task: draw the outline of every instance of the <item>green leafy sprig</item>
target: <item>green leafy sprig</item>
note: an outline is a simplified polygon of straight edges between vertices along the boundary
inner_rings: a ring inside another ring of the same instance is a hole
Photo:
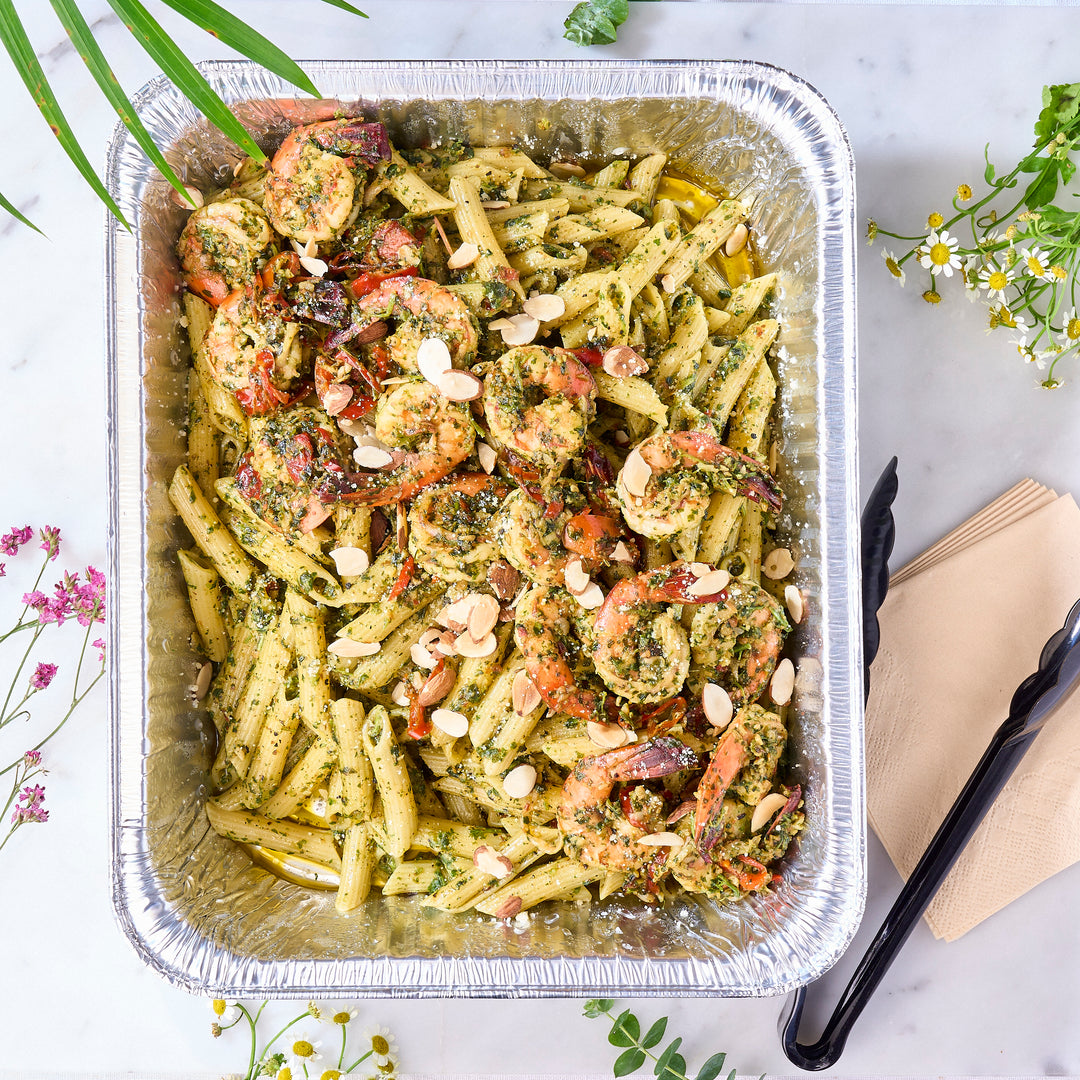
[[[265,155],[233,113],[140,0],[109,0],[110,5],[134,38],[191,103],[225,135],[258,161],[265,161]],[[31,96],[78,172],[111,212],[127,228],[127,221],[87,158],[57,100],[11,0],[0,0],[0,40]],[[186,200],[192,202],[184,185],[153,142],[97,44],[79,8],[78,0],[50,0],[51,6],[99,88],[147,157]],[[213,0],[160,0],[165,4],[239,53],[268,69],[303,91],[319,98],[319,92],[305,73],[284,51]],[[41,231],[0,192],[0,207],[23,223]],[[329,5],[366,18],[365,14],[346,0],[322,0]]]
[[[615,1077],[622,1077],[638,1071],[649,1058],[654,1063],[653,1072],[657,1080],[691,1080],[687,1070],[687,1062],[679,1050],[682,1043],[681,1036],[671,1040],[658,1054],[653,1052],[664,1040],[667,1031],[668,1017],[662,1017],[651,1025],[642,1037],[639,1018],[628,1009],[614,1016],[613,1010],[615,1002],[608,999],[596,999],[585,1002],[584,1015],[589,1018],[607,1017],[613,1023],[607,1039],[614,1046],[626,1049],[614,1061],[613,1072]],[[725,1065],[726,1053],[716,1053],[706,1060],[694,1076],[692,1080],[715,1080],[721,1073]],[[736,1080],[736,1070],[732,1069],[723,1080]]]
[[[928,282],[922,298],[933,305],[941,302],[938,282],[957,273],[971,299],[986,303],[990,330],[1007,328],[1021,357],[1045,372],[1040,385],[1051,389],[1063,385],[1057,367],[1063,358],[1080,352],[1080,316],[1078,312],[1078,270],[1080,266],[1080,211],[1073,202],[1058,206],[1054,201],[1073,179],[1077,168],[1071,156],[1080,140],[1080,83],[1044,87],[1041,110],[1034,126],[1034,148],[1009,171],[1000,175],[990,160],[988,145],[984,150],[983,181],[987,189],[976,198],[970,184],[960,183],[952,200],[954,213],[948,218],[936,210],[927,217],[927,232],[912,236],[889,231],[871,219],[867,232],[870,243],[883,235],[912,245],[900,255],[882,248],[887,269],[902,286],[906,281],[907,267],[926,270]]]

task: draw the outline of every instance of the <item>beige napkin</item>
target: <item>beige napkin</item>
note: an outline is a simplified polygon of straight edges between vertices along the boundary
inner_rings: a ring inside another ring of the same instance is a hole
[[[1016,686],[1037,668],[1041,648],[1080,596],[1080,511],[1070,495],[1059,497],[1032,481],[1023,481],[895,574],[880,613],[881,647],[871,669],[871,693],[866,712],[868,819],[900,873],[907,878],[1003,719]],[[1037,737],[929,907],[926,918],[936,937],[954,940],[1046,878],[1080,860],[1080,690],[1071,697]]]

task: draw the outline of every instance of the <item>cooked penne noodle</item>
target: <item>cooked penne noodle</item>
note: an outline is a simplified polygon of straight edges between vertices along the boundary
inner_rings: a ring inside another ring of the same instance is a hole
[[[449,190],[454,203],[453,212],[458,231],[463,242],[475,244],[480,252],[474,267],[479,280],[486,282],[496,282],[505,286],[521,300],[525,299],[525,294],[497,242],[484,212],[479,190],[473,181],[454,176],[450,181]]]
[[[191,550],[179,550],[177,555],[187,587],[189,603],[207,658],[217,664],[226,660],[229,650],[229,638],[222,612],[224,599],[221,592],[221,578],[217,571],[199,552]]]
[[[402,858],[410,846],[417,827],[418,813],[412,786],[404,759],[393,732],[388,714],[382,706],[376,706],[367,715],[361,728],[363,747],[373,769],[375,785],[381,798],[388,853],[397,859]]]
[[[275,820],[251,812],[225,810],[210,800],[204,805],[208,820],[217,833],[235,841],[267,847],[277,851],[304,856],[338,870],[341,862],[330,831],[283,820]]]

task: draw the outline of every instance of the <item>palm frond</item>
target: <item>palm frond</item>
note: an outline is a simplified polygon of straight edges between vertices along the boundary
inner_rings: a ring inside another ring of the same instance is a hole
[[[27,89],[66,153],[83,177],[118,220],[130,228],[121,211],[89,162],[62,111],[48,82],[11,0],[0,0],[0,39]]]
[[[46,235],[36,225],[25,216],[0,192],[0,206],[15,218],[36,231],[42,235]]]
[[[351,12],[351,13],[364,18],[368,18],[367,14],[352,5],[345,0],[322,0],[326,3],[337,8]]]

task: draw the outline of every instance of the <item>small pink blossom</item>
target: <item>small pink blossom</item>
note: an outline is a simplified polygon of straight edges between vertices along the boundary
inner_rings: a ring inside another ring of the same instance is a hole
[[[6,563],[0,563],[0,577],[6,576]]]
[[[31,686],[36,690],[44,690],[49,686],[57,671],[57,665],[43,662],[39,662],[36,667],[35,671],[30,680]]]
[[[47,526],[39,532],[39,536],[42,541],[40,547],[46,552],[47,560],[54,560],[59,554],[61,539],[60,529],[57,527]]]
[[[0,538],[0,551],[7,555],[12,556],[16,555],[20,547],[28,543],[32,536],[32,530],[30,526],[26,526],[21,529],[13,527],[11,531]]]
[[[105,651],[106,645],[104,639],[99,638],[91,643],[93,647],[99,650],[98,658],[99,662],[104,663],[105,659]]]
[[[28,750],[24,755],[23,759],[24,763],[27,768],[35,768],[39,766],[42,760],[40,751],[36,750]]]
[[[22,824],[34,822],[43,823],[48,820],[49,812],[43,808],[45,793],[44,788],[39,785],[27,785],[18,796],[16,809],[11,818],[12,824],[17,826]]]

